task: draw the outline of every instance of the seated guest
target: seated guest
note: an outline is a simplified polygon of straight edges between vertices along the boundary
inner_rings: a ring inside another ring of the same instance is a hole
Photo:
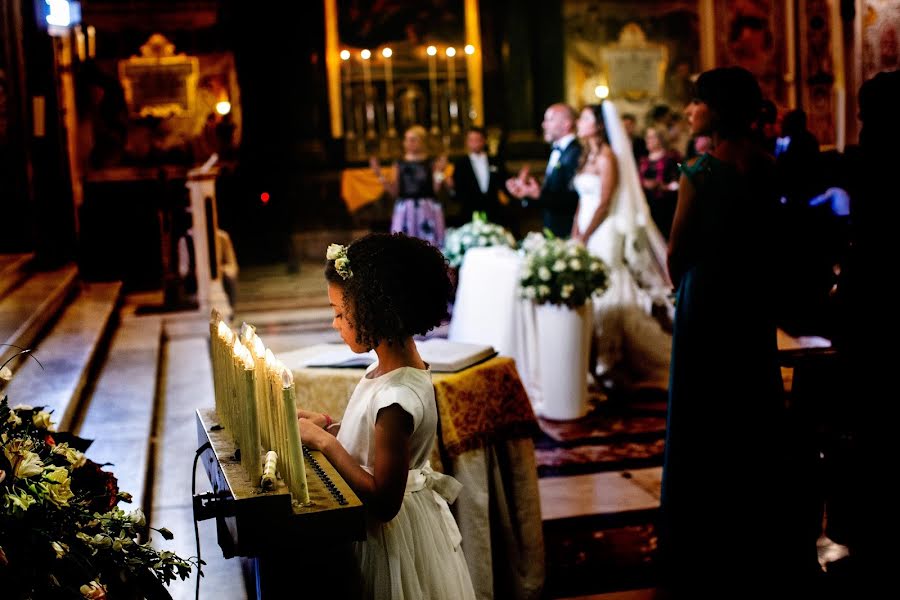
[[[446,158],[442,156],[435,161],[427,155],[426,130],[421,125],[413,125],[405,131],[403,143],[404,157],[394,164],[394,180],[388,180],[384,175],[376,157],[370,158],[370,165],[387,192],[394,196],[395,200],[391,225],[391,233],[401,232],[410,236],[420,238],[440,248],[443,244],[445,225],[443,208],[436,198],[438,190],[443,183]]]
[[[462,208],[462,222],[468,222],[475,211],[485,212],[489,221],[506,226],[507,218],[498,193],[504,188],[507,176],[503,164],[495,157],[489,157],[486,151],[486,134],[482,128],[474,127],[469,129],[466,138],[467,155],[454,161],[453,176],[446,181]]]
[[[678,181],[679,175],[678,166],[679,158],[678,154],[668,150],[666,146],[664,135],[655,127],[650,127],[646,130],[645,138],[648,155],[642,158],[639,164],[639,169],[642,185],[653,219],[661,233],[668,239],[677,200]]]

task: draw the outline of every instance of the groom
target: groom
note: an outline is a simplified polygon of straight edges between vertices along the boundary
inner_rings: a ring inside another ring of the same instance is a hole
[[[530,176],[526,167],[515,177],[507,180],[507,189],[524,203],[529,199],[537,199],[543,213],[543,225],[559,238],[565,238],[570,236],[578,201],[578,195],[573,186],[573,179],[577,170],[581,152],[581,148],[575,137],[576,112],[568,104],[558,103],[547,108],[542,125],[545,141],[552,144],[552,148],[542,185],[538,185],[534,177]]]

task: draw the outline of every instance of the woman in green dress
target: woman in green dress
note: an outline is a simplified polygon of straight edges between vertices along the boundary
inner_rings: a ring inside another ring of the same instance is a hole
[[[789,474],[793,464],[787,442],[783,389],[777,357],[776,327],[773,315],[773,212],[776,202],[773,159],[754,144],[749,131],[763,100],[758,85],[751,73],[736,66],[704,72],[697,81],[695,98],[686,109],[693,135],[712,135],[713,149],[682,166],[678,201],[669,243],[669,271],[677,290],[671,366],[660,529],[665,583],[678,597],[777,597],[771,586],[778,578],[800,576],[805,558],[815,561],[814,535],[807,555],[801,520],[797,520],[798,496],[791,490]],[[722,582],[727,582],[729,591],[723,596]]]

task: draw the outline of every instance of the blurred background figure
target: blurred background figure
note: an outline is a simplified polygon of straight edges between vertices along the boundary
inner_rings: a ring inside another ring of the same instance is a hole
[[[508,217],[499,194],[504,190],[507,177],[505,166],[498,158],[488,155],[486,145],[487,140],[485,130],[478,127],[471,127],[466,135],[466,146],[467,154],[453,161],[453,174],[447,181],[448,186],[461,208],[460,224],[469,221],[475,211],[485,212],[489,221],[508,227]]]
[[[370,158],[370,165],[387,192],[395,198],[391,227],[391,232],[400,232],[425,240],[438,247],[443,245],[445,226],[443,207],[437,199],[438,190],[442,187],[445,177],[444,171],[448,161],[444,156],[434,159],[429,157],[427,151],[427,132],[421,125],[414,125],[406,130],[403,141],[404,157],[394,164],[394,177],[389,179],[385,176],[376,157]]]
[[[641,182],[653,219],[663,236],[668,239],[677,200],[678,181],[679,177],[678,165],[681,157],[677,152],[669,150],[665,133],[654,127],[648,127],[645,134],[645,140],[648,154],[640,159],[639,166]]]

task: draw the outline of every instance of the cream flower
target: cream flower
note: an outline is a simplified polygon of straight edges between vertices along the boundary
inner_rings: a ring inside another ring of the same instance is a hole
[[[552,276],[551,271],[547,267],[541,266],[538,271],[538,276],[541,280],[545,281],[549,281]]]
[[[12,372],[8,367],[4,366],[5,367],[0,368],[0,380],[5,381],[10,381],[12,377]]]
[[[36,476],[43,472],[44,467],[39,455],[30,450],[33,444],[30,440],[26,441],[15,439],[8,443],[4,449],[4,454],[11,465],[14,476],[18,478],[27,478]]]
[[[327,260],[335,260],[341,256],[346,254],[346,250],[344,246],[337,244],[330,244],[326,251],[326,256]]]
[[[7,508],[11,507],[20,509],[25,512],[30,506],[37,501],[29,494],[23,490],[17,490],[6,494],[5,504]]]
[[[51,416],[49,412],[43,410],[33,414],[32,419],[34,424],[38,429],[42,429],[51,430],[53,424],[51,420]]]
[[[63,467],[48,466],[45,470],[44,475],[44,480],[46,484],[47,494],[48,499],[55,505],[59,507],[63,506],[67,506],[69,501],[74,495],[71,489],[71,481],[69,475],[68,470]]]

